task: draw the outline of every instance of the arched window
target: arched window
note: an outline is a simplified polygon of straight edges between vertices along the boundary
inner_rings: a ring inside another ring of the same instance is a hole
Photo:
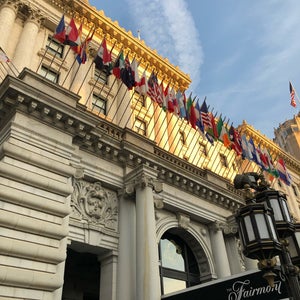
[[[200,274],[197,262],[193,253],[189,247],[182,238],[176,235],[166,231],[162,237],[159,244],[160,268],[160,273],[162,294],[166,294],[192,286],[200,283]]]

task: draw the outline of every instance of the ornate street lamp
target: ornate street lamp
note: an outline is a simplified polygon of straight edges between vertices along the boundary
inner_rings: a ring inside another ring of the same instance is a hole
[[[275,270],[276,262],[276,256],[279,256],[281,265],[281,271],[286,280],[287,288],[293,300],[300,299],[300,287],[298,279],[299,268],[293,264],[299,264],[300,260],[300,252],[298,240],[300,241],[300,229],[298,235],[295,231],[297,227],[293,222],[287,206],[286,196],[282,193],[270,188],[266,183],[263,176],[257,174],[252,172],[241,175],[237,175],[234,181],[235,188],[245,190],[246,205],[239,209],[236,215],[236,220],[238,225],[240,238],[242,243],[244,256],[258,260],[258,267],[264,271],[264,276],[268,281],[270,285],[274,285]]]
[[[300,223],[296,223],[294,227],[295,227],[295,233],[292,235],[286,238],[288,243],[288,249],[293,265],[295,265],[298,267],[300,267]]]

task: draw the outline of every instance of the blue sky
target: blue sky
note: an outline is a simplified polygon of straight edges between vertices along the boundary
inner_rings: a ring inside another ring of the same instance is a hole
[[[187,93],[191,92],[202,102],[205,96],[210,110],[229,119],[229,123],[238,126],[244,120],[270,139],[274,137],[274,128],[299,112],[300,103],[297,98],[297,109],[290,106],[289,81],[294,85],[297,94],[298,87],[300,92],[300,0],[243,0],[154,0],[150,1],[120,0],[88,0],[98,10],[103,10],[106,16],[119,23],[125,30],[130,31],[136,36],[139,29],[141,37],[150,48],[155,49],[162,56],[168,58],[172,64],[179,66],[182,71],[190,75],[192,83]]]

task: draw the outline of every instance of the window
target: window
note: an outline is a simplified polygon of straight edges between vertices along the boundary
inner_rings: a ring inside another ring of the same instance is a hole
[[[188,246],[179,236],[166,232],[162,237],[159,244],[159,253],[161,265],[160,266],[160,276],[161,282],[162,294],[165,294],[183,289],[187,287],[193,286],[200,283],[200,274],[197,262],[194,255],[191,250]]]
[[[141,95],[137,92],[135,92],[134,95],[135,105],[140,104],[141,106],[145,106],[145,96],[143,95]]]
[[[200,153],[200,154],[204,154],[202,155],[207,156],[208,155],[207,150],[207,148],[205,144],[201,142],[199,143]]]
[[[100,114],[106,115],[107,111],[106,112],[107,101],[99,96],[100,95],[93,94],[92,111],[94,112],[98,112],[98,114],[102,113]]]
[[[298,196],[297,187],[294,185],[292,185],[292,188],[295,196],[297,197]]]
[[[96,81],[97,82],[107,84],[108,76],[107,70],[106,69],[100,70],[96,68],[95,67],[94,78]]]
[[[182,131],[179,132],[180,137],[178,138],[180,138],[180,142],[184,145],[186,144],[186,136],[184,132]]]
[[[51,53],[55,56],[57,56],[61,58],[63,57],[64,47],[64,45],[59,42],[51,37],[49,36],[48,38],[46,47],[47,51]]]
[[[59,79],[59,74],[55,71],[45,66],[42,66],[39,73],[45,78],[53,82],[58,83]]]
[[[226,168],[228,167],[228,164],[226,156],[224,154],[220,154],[220,161],[222,166]]]
[[[140,119],[136,118],[135,121],[134,126],[134,130],[138,133],[142,135],[146,136],[146,122]]]

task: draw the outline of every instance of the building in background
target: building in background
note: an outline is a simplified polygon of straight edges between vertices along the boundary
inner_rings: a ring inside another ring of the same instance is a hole
[[[189,77],[138,39],[84,1],[33,1],[12,0],[0,2],[0,80],[0,146],[1,151],[0,172],[0,257],[0,299],[56,299],[155,300],[172,291],[227,277],[256,267],[256,263],[242,256],[233,215],[243,203],[243,192],[235,190],[232,183],[236,174],[250,170],[259,170],[263,167],[242,152],[253,149],[242,145],[242,136],[248,141],[256,136],[255,145],[264,144],[277,162],[280,154],[291,174],[295,189],[294,196],[289,186],[289,203],[297,220],[299,220],[299,162],[250,127],[245,125],[240,132],[226,123],[226,118],[209,113],[205,100],[201,101],[187,92],[190,82]]]
[[[275,129],[274,130],[275,139],[274,140],[280,147],[293,156],[298,160],[300,160],[300,113],[299,113],[293,117],[293,119],[288,120],[281,124],[279,124],[279,127]]]

